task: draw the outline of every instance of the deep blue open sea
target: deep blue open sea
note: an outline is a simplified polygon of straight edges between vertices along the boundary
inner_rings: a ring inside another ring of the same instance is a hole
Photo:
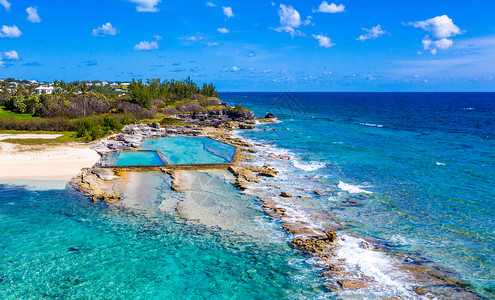
[[[242,136],[268,143],[287,150],[299,157],[298,166],[336,189],[334,197],[321,200],[321,205],[333,213],[349,232],[375,238],[393,244],[397,250],[419,251],[434,261],[458,272],[463,279],[473,284],[477,292],[486,297],[495,299],[495,93],[294,93],[290,94],[270,93],[229,93],[221,95],[222,100],[234,105],[240,103],[252,109],[260,116],[270,111],[283,121],[271,126],[277,130],[243,131]],[[361,205],[341,207],[341,200],[354,194]],[[358,197],[364,192],[374,193],[368,198]]]
[[[422,257],[457,272],[462,279],[470,283],[479,296],[495,299],[495,93],[222,93],[219,98],[232,105],[239,103],[255,111],[258,117],[270,112],[280,118],[281,123],[260,125],[254,130],[242,130],[237,133],[246,139],[268,145],[266,151],[291,156],[291,160],[271,163],[282,171],[282,179],[272,185],[286,191],[311,195],[297,200],[299,206],[327,211],[341,226],[337,235],[378,240],[396,253],[420,253]],[[228,175],[199,173],[190,175],[206,183],[195,197],[182,202],[183,216],[178,218],[173,205],[168,214],[166,208],[170,197],[170,179],[159,174],[141,177],[141,183],[134,183],[134,208],[115,208],[96,203],[72,190],[44,190],[0,184],[0,299],[89,298],[120,299],[274,299],[356,298],[363,299],[391,296],[400,292],[355,295],[326,293],[319,272],[295,249],[289,245],[291,237],[263,213],[255,195],[242,194],[230,184]],[[384,269],[385,259],[359,258],[353,247],[344,247],[341,254],[372,274]],[[323,197],[311,193],[314,188],[326,192]],[[205,197],[214,203],[206,205],[197,200]],[[186,220],[188,215],[200,223]]]

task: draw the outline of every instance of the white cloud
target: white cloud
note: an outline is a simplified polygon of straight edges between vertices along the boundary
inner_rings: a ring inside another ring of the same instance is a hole
[[[314,10],[314,12],[331,13],[338,13],[343,12],[345,11],[345,7],[343,4],[337,5],[334,3],[328,4],[328,2],[327,1],[323,1],[320,5],[318,9],[319,10]]]
[[[0,0],[0,5],[2,5],[5,9],[6,11],[10,11],[11,3],[9,1],[5,0]]]
[[[209,47],[214,47],[219,46],[221,45],[217,42],[209,42],[205,44]]]
[[[202,41],[204,38],[201,36],[189,36],[191,37],[187,37],[186,40],[190,41],[194,41],[194,42],[198,41]]]
[[[235,16],[231,7],[222,7],[223,11],[223,13],[228,17],[226,18],[231,18]]]
[[[305,35],[301,31],[294,29],[299,27],[302,25],[309,25],[311,17],[309,16],[306,21],[303,22],[299,13],[293,6],[289,5],[280,4],[278,12],[280,18],[280,22],[281,26],[273,30],[280,32],[284,31],[285,32],[289,32],[293,37],[297,35],[303,36]]]
[[[3,25],[3,26],[0,30],[0,38],[7,38],[5,37],[12,38],[16,38],[21,36],[22,34],[23,33],[19,30],[17,26],[13,25],[14,26],[9,26]]]
[[[382,35],[388,34],[389,35],[391,34],[384,30],[383,30],[380,24],[378,24],[378,25],[371,28],[372,29],[362,28],[362,30],[368,32],[358,37],[357,40],[364,41],[370,39],[375,39]]]
[[[206,6],[211,7],[216,7],[216,4],[211,2],[206,2]]]
[[[312,35],[313,37],[319,41],[319,47],[329,48],[336,45],[334,44],[336,43],[332,43],[330,38],[326,36],[322,35]]]
[[[4,52],[4,53],[6,60],[19,60],[19,57],[17,52],[13,50],[12,51],[6,52]]]
[[[235,67],[232,67],[232,71],[235,72],[241,71],[239,70],[241,69],[236,66],[233,66]]]
[[[159,8],[155,7],[162,1],[160,0],[129,0],[129,1],[137,4],[136,10],[139,12],[157,12]]]
[[[433,54],[437,54],[438,50],[447,50],[453,46],[453,42],[452,38],[456,35],[464,33],[460,28],[453,23],[453,20],[446,15],[443,15],[423,21],[411,22],[404,25],[414,26],[416,28],[421,28],[426,31],[431,33],[422,40],[424,50],[429,50]]]
[[[158,42],[156,41],[149,42],[147,41],[141,41],[139,44],[135,45],[133,49],[139,51],[146,51],[155,50],[159,48]]]
[[[267,69],[262,72],[264,73],[267,74],[265,73],[270,73],[271,71],[271,69]]]
[[[226,34],[230,32],[231,31],[226,28],[218,28],[217,30],[219,33]]]
[[[118,29],[112,26],[113,25],[109,22],[107,22],[107,23],[95,29],[93,29],[92,34],[94,36],[103,36],[101,37],[107,36],[109,35],[114,36],[118,33]]]
[[[33,23],[39,23],[41,22],[41,18],[39,16],[37,11],[37,7],[35,7],[31,6],[26,9],[26,11],[28,14],[27,20]]]

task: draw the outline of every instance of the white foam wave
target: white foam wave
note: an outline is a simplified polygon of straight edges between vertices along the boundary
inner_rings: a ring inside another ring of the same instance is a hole
[[[359,125],[371,127],[381,128],[385,126],[380,124],[364,123],[359,123]]]
[[[437,162],[436,161],[436,165],[441,166],[445,166],[446,164],[445,163]]]
[[[308,163],[304,163],[296,159],[294,160],[292,160],[292,162],[294,166],[295,167],[302,170],[309,171],[314,171],[322,168],[326,166],[326,163],[322,162],[320,162],[312,161]]]
[[[338,188],[351,194],[356,194],[360,193],[373,194],[372,192],[362,189],[362,186],[357,186],[345,183],[341,181],[340,181],[338,185]]]
[[[365,249],[360,246],[364,241],[364,240],[343,234],[339,240],[340,247],[336,252],[339,257],[344,258],[346,262],[346,266],[357,271],[362,272],[367,276],[373,277],[379,285],[385,285],[398,292],[404,294],[408,294],[409,292],[405,283],[398,281],[395,277],[400,277],[403,275],[394,274],[393,265],[393,261],[383,253],[369,249]]]

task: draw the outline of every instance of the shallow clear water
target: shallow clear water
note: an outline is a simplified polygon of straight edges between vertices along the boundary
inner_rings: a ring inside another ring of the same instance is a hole
[[[102,298],[107,299],[163,299],[180,298],[202,299],[206,298],[227,299],[313,298],[322,292],[321,283],[315,273],[309,272],[305,262],[289,247],[284,239],[275,239],[254,237],[237,232],[201,225],[153,208],[157,198],[144,206],[132,207],[132,201],[127,208],[111,208],[91,201],[77,193],[66,190],[35,191],[0,184],[0,299],[13,299],[70,298],[75,299]],[[146,191],[157,189],[170,180],[155,174],[153,182],[149,183],[149,178],[135,178],[137,182],[148,183]],[[131,199],[134,192],[132,187],[127,192]],[[240,201],[248,201],[240,196]]]
[[[438,93],[296,93],[289,95],[270,93],[220,94],[221,99],[231,104],[242,103],[260,115],[272,112],[281,119],[282,123],[261,125],[258,130],[239,132],[243,136],[253,140],[271,144],[271,148],[263,151],[292,155],[294,160],[284,163],[272,162],[288,174],[286,190],[297,192],[297,186],[310,190],[315,188],[327,191],[328,195],[309,198],[300,202],[310,208],[318,207],[328,210],[344,226],[343,231],[353,235],[364,235],[386,243],[391,250],[419,253],[432,260],[459,272],[461,278],[471,283],[477,293],[489,298],[495,298],[495,245],[495,94]]]
[[[144,140],[142,147],[143,149],[160,151],[169,164],[202,164],[225,163],[230,162],[233,158],[236,148],[230,145],[204,137],[167,137]]]
[[[151,166],[164,165],[163,161],[157,153],[152,151],[130,151],[128,152],[122,152],[118,153],[118,157],[116,166],[138,166],[142,165],[147,166]]]

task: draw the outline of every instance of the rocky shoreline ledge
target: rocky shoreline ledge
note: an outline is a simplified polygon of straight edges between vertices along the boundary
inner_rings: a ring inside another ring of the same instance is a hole
[[[290,160],[290,157],[272,153],[260,154],[254,146],[265,147],[260,144],[254,145],[232,134],[234,129],[254,129],[258,123],[277,122],[273,115],[269,115],[265,118],[254,119],[251,113],[233,116],[225,115],[213,122],[207,122],[209,116],[178,116],[188,125],[163,127],[156,123],[130,125],[125,127],[122,133],[116,134],[101,140],[94,144],[93,149],[101,154],[114,151],[133,150],[141,147],[143,141],[149,138],[179,136],[201,136],[208,137],[239,147],[240,153],[228,169],[236,178],[233,184],[242,191],[248,191],[251,185],[261,183],[264,178],[276,178],[280,172],[267,163],[259,166],[253,163],[257,155],[263,155],[276,160]],[[259,202],[265,213],[281,224],[282,228],[293,235],[291,245],[309,257],[320,270],[329,291],[380,289],[379,283],[363,272],[352,271],[346,265],[346,260],[337,254],[342,240],[337,234],[340,225],[332,221],[332,217],[323,211],[305,211],[293,203],[293,199],[304,197],[281,190],[279,194],[272,197],[259,197]],[[454,273],[411,253],[394,255],[398,263],[394,270],[404,276],[401,280],[406,281],[410,287],[410,291],[414,297],[423,297],[427,299],[448,299],[453,298],[472,299],[480,299],[477,295],[471,292],[469,284],[458,279]],[[130,169],[116,171],[94,167],[83,171],[70,182],[72,186],[91,197],[95,201],[101,200],[110,205],[116,205],[122,198],[121,192],[127,180]],[[377,242],[370,239],[362,241],[359,247],[367,251],[390,252]],[[173,178],[171,190],[181,193],[181,171],[162,170]],[[314,195],[323,195],[325,191],[313,190]],[[386,299],[401,299],[400,297]]]

